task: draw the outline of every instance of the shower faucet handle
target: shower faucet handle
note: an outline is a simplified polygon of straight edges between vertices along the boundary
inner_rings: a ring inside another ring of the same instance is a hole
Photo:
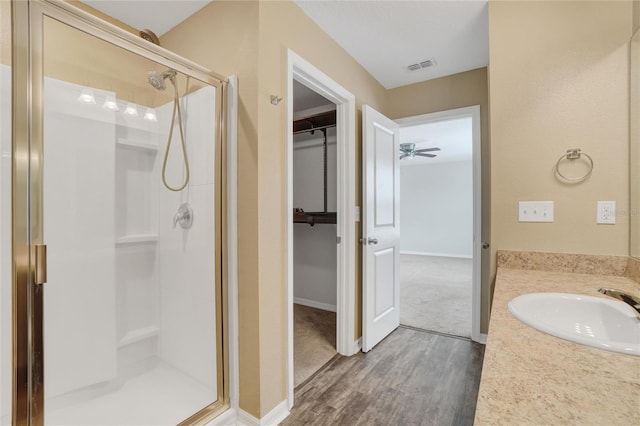
[[[189,229],[193,222],[193,210],[189,203],[184,203],[180,205],[180,206],[177,212],[173,218],[173,228],[175,228],[178,223],[182,229]]]

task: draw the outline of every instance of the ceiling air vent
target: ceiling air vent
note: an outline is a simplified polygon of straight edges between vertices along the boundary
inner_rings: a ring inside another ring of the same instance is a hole
[[[427,59],[429,60],[425,60],[418,63],[412,64],[408,66],[407,67],[408,70],[413,71],[430,67],[435,65],[436,64],[434,60],[432,59]]]

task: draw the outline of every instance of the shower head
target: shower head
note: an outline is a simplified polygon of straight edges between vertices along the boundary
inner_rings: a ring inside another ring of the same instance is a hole
[[[159,72],[153,71],[148,72],[148,80],[151,86],[152,86],[157,90],[163,91],[166,89],[166,85],[165,81],[168,77],[175,87],[175,81],[176,71],[172,70],[168,70],[160,74]]]

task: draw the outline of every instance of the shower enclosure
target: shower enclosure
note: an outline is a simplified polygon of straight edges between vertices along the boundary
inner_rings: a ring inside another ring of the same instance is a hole
[[[222,126],[225,80],[203,68],[61,2],[13,1],[13,55],[8,58],[3,44],[0,89],[1,138],[0,271],[0,424],[28,425],[140,425],[192,423],[213,417],[228,406],[228,356],[224,341],[226,285],[222,267],[225,253],[223,204],[224,130]],[[5,24],[8,2],[3,2],[0,16]]]

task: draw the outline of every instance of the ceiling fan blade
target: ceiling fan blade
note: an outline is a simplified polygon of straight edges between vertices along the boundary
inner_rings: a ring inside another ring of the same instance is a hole
[[[416,152],[415,156],[420,156],[424,157],[433,158],[437,156],[438,155],[432,154],[422,153]]]
[[[436,151],[440,151],[441,149],[437,147],[432,147],[434,148],[430,148],[420,149],[415,151],[416,153],[425,152]]]

